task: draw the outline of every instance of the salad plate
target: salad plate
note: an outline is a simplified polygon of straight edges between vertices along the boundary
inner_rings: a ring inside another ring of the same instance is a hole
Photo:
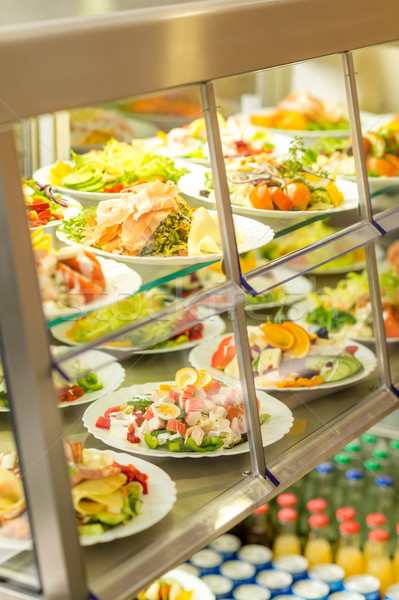
[[[290,320],[312,327],[312,325],[307,323],[306,319],[309,312],[313,310],[314,306],[310,300],[306,298],[293,304],[288,311],[287,315]],[[345,326],[345,335],[349,335],[351,339],[367,344],[374,344],[375,340],[374,336],[364,336],[359,333],[359,327],[362,323],[356,323],[354,324]],[[386,341],[391,344],[395,344],[399,343],[399,337],[394,336],[390,337],[387,336]],[[331,335],[339,336],[339,333],[336,334],[332,333]],[[317,330],[317,326],[314,326]]]
[[[190,600],[215,600],[215,596],[210,589],[200,578],[193,575],[182,568],[178,567],[169,571],[163,575],[161,579],[170,579],[179,583],[185,591],[190,591],[194,593],[190,596]],[[169,597],[165,600],[169,600]],[[146,600],[145,596],[144,600]]]
[[[203,328],[201,338],[183,343],[157,348],[150,348],[136,352],[136,354],[144,355],[151,354],[159,354],[185,350],[193,348],[197,344],[203,341],[219,335],[225,330],[225,324],[222,318],[216,315],[210,319],[203,321]],[[51,328],[51,333],[55,339],[65,344],[74,345],[79,345],[79,343],[73,341],[67,336],[67,332],[73,324],[73,321],[68,321]],[[105,350],[125,352],[131,352],[132,345],[127,345],[129,338],[127,337],[121,339],[113,344],[100,346]]]
[[[209,253],[193,256],[165,256],[161,255],[149,256],[135,256],[119,255],[89,246],[85,246],[79,242],[69,239],[65,233],[57,230],[56,234],[59,240],[66,244],[81,247],[85,247],[94,254],[107,258],[113,258],[118,261],[128,264],[145,266],[150,265],[174,266],[183,265],[187,266],[212,261],[222,260],[223,254],[213,254]],[[274,233],[271,228],[252,219],[241,216],[235,216],[234,222],[241,239],[240,239],[238,247],[240,253],[247,252],[263,246],[273,239]],[[216,215],[216,211],[209,211],[210,215]]]
[[[144,495],[139,514],[135,518],[120,525],[114,526],[106,531],[89,535],[80,535],[80,542],[82,546],[88,546],[100,543],[104,543],[136,534],[145,530],[162,520],[171,510],[176,500],[176,486],[167,473],[157,466],[151,463],[124,453],[113,453],[115,461],[121,465],[132,465],[139,471],[148,475],[148,494]],[[20,549],[20,550],[29,549],[32,545],[30,540],[19,540],[2,535],[2,527],[0,527],[0,547]],[[110,452],[93,449],[96,455],[106,455]]]
[[[99,417],[105,413],[109,408],[120,405],[131,400],[133,396],[142,394],[151,395],[159,385],[175,385],[173,381],[167,382],[155,382],[123,388],[97,401],[86,410],[83,416],[83,423],[91,434],[108,445],[135,454],[141,454],[154,457],[189,458],[228,456],[249,452],[249,446],[248,442],[241,443],[229,449],[220,448],[211,452],[192,452],[188,451],[170,452],[165,446],[158,449],[152,449],[143,444],[132,444],[127,441],[119,427],[114,431],[95,427]],[[289,408],[278,400],[266,393],[261,392],[257,395],[260,403],[259,414],[266,413],[271,416],[261,426],[263,444],[264,448],[282,438],[290,429],[293,423],[293,416]],[[240,383],[235,380],[233,386],[237,389]]]
[[[331,209],[319,210],[274,210],[260,209],[231,204],[233,212],[238,215],[242,215],[253,219],[260,220],[266,219],[268,223],[276,221],[280,219],[287,220],[302,220],[313,216],[322,214],[328,216],[346,211],[357,209],[358,201],[357,185],[349,180],[336,178],[335,183],[339,191],[343,193],[345,200],[340,206],[336,207],[331,206]],[[204,190],[205,174],[210,171],[205,167],[193,164],[186,167],[190,170],[190,174],[183,175],[179,182],[179,190],[186,196],[202,203],[206,206],[215,207],[215,201],[200,193]]]
[[[339,381],[327,382],[309,387],[277,387],[262,380],[262,376],[255,376],[255,385],[258,390],[262,390],[276,394],[298,392],[307,394],[311,397],[317,392],[334,392],[353,384],[357,383],[368,377],[375,369],[377,362],[374,353],[368,348],[349,339],[344,340],[345,347],[356,346],[355,358],[362,363],[363,369]],[[206,369],[215,377],[227,384],[232,385],[237,385],[238,378],[226,373],[222,370],[218,369],[211,366],[211,359],[219,347],[219,345],[226,336],[222,336],[198,345],[190,352],[189,359],[190,364],[196,369]],[[248,327],[249,332],[256,328]]]
[[[106,291],[102,293],[100,297],[93,301],[79,306],[71,306],[51,300],[44,300],[43,305],[46,318],[49,320],[74,316],[79,316],[100,308],[113,304],[120,300],[136,293],[141,286],[142,280],[138,273],[124,264],[115,260],[100,258],[99,260],[106,282]]]

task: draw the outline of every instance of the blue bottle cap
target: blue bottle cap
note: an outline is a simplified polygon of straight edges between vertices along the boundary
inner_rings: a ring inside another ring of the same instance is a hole
[[[388,476],[380,476],[375,479],[375,484],[380,487],[390,487],[394,485],[394,481],[392,477]]]
[[[353,480],[360,480],[364,478],[364,475],[362,471],[358,469],[350,469],[345,472],[345,475],[346,479]]]
[[[329,462],[324,462],[315,467],[315,470],[320,473],[331,473],[334,471],[334,467],[333,463]]]

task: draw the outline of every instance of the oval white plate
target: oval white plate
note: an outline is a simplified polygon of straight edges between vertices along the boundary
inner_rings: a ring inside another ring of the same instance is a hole
[[[312,291],[313,286],[310,280],[303,276],[296,276],[294,279],[287,281],[280,286],[284,289],[284,295],[279,301],[264,302],[255,304],[247,303],[245,305],[245,310],[248,312],[255,310],[273,308],[292,304],[296,302]],[[282,267],[278,267],[271,272],[275,275],[275,280],[278,281],[296,275],[296,271],[295,270]],[[270,279],[266,276],[266,280]],[[258,282],[261,276],[259,275]]]
[[[301,324],[304,323],[309,328],[314,326],[305,322],[307,314],[313,309],[313,305],[306,298],[301,301],[299,301],[293,304],[288,311],[287,315],[288,319],[296,322]],[[365,343],[371,344],[375,343],[375,338],[372,336],[360,337],[360,336],[351,334],[349,329],[349,335],[353,340]],[[399,343],[399,337],[387,337],[387,342],[394,344]]]
[[[160,256],[130,256],[118,255],[81,244],[67,238],[65,234],[58,230],[56,234],[59,240],[69,245],[84,247],[94,254],[129,264],[154,265],[190,265],[219,260],[223,258],[223,254],[209,254],[198,256],[174,256],[170,257]],[[242,253],[259,248],[265,245],[273,239],[274,233],[270,227],[254,220],[237,215],[234,219],[235,225],[242,237],[239,247],[239,252]],[[212,214],[216,214],[215,211],[208,211]]]
[[[95,426],[97,419],[110,407],[119,405],[131,399],[133,394],[150,393],[158,388],[160,383],[175,383],[170,381],[168,382],[155,382],[123,388],[97,401],[86,410],[83,416],[83,423],[91,434],[106,444],[134,454],[140,454],[162,458],[168,457],[173,458],[208,458],[234,455],[249,452],[249,443],[245,442],[230,449],[219,449],[213,452],[170,452],[166,449],[151,449],[145,446],[131,444],[123,437],[126,433],[126,429],[123,430],[121,437],[116,436],[111,430],[100,429]],[[267,446],[282,438],[290,429],[293,423],[293,416],[289,408],[283,403],[266,393],[261,392],[257,395],[260,403],[260,413],[269,413],[272,417],[261,426],[263,446]],[[239,381],[235,379],[233,387],[239,386]]]
[[[240,206],[232,203],[232,209],[235,214],[243,215],[255,219],[279,219],[294,220],[303,219],[322,214],[337,214],[345,211],[357,209],[358,201],[357,185],[351,181],[343,178],[337,178],[335,182],[339,190],[343,193],[345,200],[339,207],[323,210],[290,211],[270,210],[266,210]],[[199,165],[190,164],[186,167],[190,169],[190,173],[183,176],[179,182],[179,188],[184,194],[197,200],[201,200],[205,205],[211,206],[215,206],[215,201],[203,196],[199,193],[204,188],[205,174],[210,169]]]
[[[64,219],[51,221],[45,225],[38,227],[29,227],[30,231],[33,232],[41,228],[46,229],[57,227],[62,224],[63,220],[66,220],[77,215],[82,210],[82,206],[76,199],[63,196],[61,197],[69,203],[67,208],[60,207],[63,211],[64,215]]]
[[[123,299],[136,293],[140,288],[142,281],[140,275],[126,265],[114,260],[99,258],[106,282],[106,291],[102,293],[100,297],[94,301],[78,307],[62,306],[56,304],[52,301],[44,301],[43,304],[45,315],[48,320],[55,320],[55,319],[73,315],[80,316],[92,311],[115,303]]]
[[[113,540],[130,536],[145,530],[162,520],[171,510],[176,500],[176,486],[167,473],[157,466],[142,459],[134,457],[130,454],[126,454],[114,452],[115,459],[119,464],[126,465],[132,464],[142,472],[148,474],[148,494],[143,497],[143,502],[140,509],[142,513],[124,524],[112,528],[102,534],[92,535],[80,536],[80,545],[85,546],[108,542]],[[30,540],[17,540],[2,536],[0,526],[0,547],[20,548],[22,550],[32,546]],[[109,451],[101,451],[94,449],[97,452],[104,453]]]
[[[101,390],[89,392],[85,394],[80,398],[71,402],[62,402],[57,405],[61,408],[63,408],[92,402],[113,391],[121,385],[125,377],[125,370],[115,359],[106,353],[95,350],[90,350],[79,355],[78,360],[80,360],[93,370],[98,376],[98,381],[103,383],[103,387]],[[67,351],[69,347],[56,346],[57,350],[63,351]],[[5,407],[0,407],[0,412],[9,412],[9,408]],[[59,366],[62,370],[63,363]],[[71,384],[76,383],[74,380]]]
[[[272,386],[262,385],[259,380],[262,380],[261,376],[255,378],[255,384],[257,389],[278,393],[295,392],[299,392],[303,391],[310,394],[319,390],[328,390],[335,391],[358,382],[368,377],[375,369],[377,362],[374,353],[366,347],[348,339],[343,342],[345,346],[352,345],[359,346],[355,356],[364,365],[364,370],[339,382],[324,383],[320,385],[308,388],[307,387],[291,388],[279,388]],[[190,352],[189,359],[190,363],[196,370],[205,369],[212,373],[213,377],[218,379],[229,385],[237,385],[239,380],[226,374],[222,371],[211,367],[211,357],[217,349],[220,342],[225,336],[220,337],[198,345]]]
[[[222,334],[225,328],[225,324],[222,318],[218,316],[215,316],[210,319],[202,321],[204,326],[201,339],[190,341],[179,345],[156,349],[151,349],[151,348],[134,353],[136,354],[157,354],[166,353],[190,349],[203,341]],[[73,321],[68,321],[51,328],[51,332],[54,338],[60,342],[74,346],[80,343],[72,341],[67,337],[66,333],[73,324]],[[116,341],[115,345],[107,345],[101,346],[104,350],[108,350],[126,352],[131,352],[131,347],[122,346],[118,346]],[[121,338],[122,341],[128,338]]]
[[[191,597],[191,600],[215,600],[215,597],[208,586],[199,578],[191,574],[180,568],[176,568],[162,575],[162,578],[168,578],[176,580],[182,586],[185,591],[194,591],[194,593]]]

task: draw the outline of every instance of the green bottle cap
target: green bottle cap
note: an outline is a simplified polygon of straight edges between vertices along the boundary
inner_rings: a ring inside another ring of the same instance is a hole
[[[369,470],[374,472],[380,470],[382,467],[381,463],[380,463],[377,461],[371,459],[366,461],[365,460],[364,466],[366,470]]]
[[[347,452],[352,453],[356,453],[360,452],[361,448],[360,444],[356,441],[352,441],[344,447],[344,450]]]
[[[381,459],[386,459],[389,457],[389,453],[387,450],[381,449],[375,449],[372,451],[372,455],[374,458]]]
[[[399,440],[392,439],[394,440],[390,440],[389,445],[392,449],[399,449]]]
[[[352,460],[351,456],[348,455],[343,453],[339,453],[334,456],[334,461],[339,464],[344,464],[346,465],[352,462]]]
[[[362,443],[365,444],[373,444],[377,443],[378,439],[377,436],[367,433],[363,433],[360,438]]]

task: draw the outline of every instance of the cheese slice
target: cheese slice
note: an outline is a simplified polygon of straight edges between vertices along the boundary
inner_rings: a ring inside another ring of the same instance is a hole
[[[72,488],[72,499],[75,510],[81,514],[88,514],[93,515],[105,510],[114,514],[118,514],[122,511],[123,500],[120,488],[124,485],[127,479],[126,475],[122,474],[102,479],[90,480],[83,481]]]
[[[214,219],[206,209],[202,207],[194,211],[190,231],[188,238],[188,256],[200,256],[206,254],[218,254],[222,253],[222,247],[219,227],[216,219]]]

